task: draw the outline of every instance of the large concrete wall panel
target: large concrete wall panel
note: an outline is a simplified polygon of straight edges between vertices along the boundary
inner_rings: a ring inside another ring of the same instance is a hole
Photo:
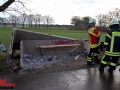
[[[27,30],[25,30],[14,28],[12,32],[11,40],[10,49],[10,53],[12,53],[12,50],[20,50],[20,41],[23,40],[59,40],[57,39],[62,40],[66,40],[64,39],[69,40],[71,40],[71,38],[62,37],[53,35],[40,33]],[[72,40],[74,40],[73,38]]]

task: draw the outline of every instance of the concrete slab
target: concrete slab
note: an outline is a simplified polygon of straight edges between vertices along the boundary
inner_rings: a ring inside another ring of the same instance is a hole
[[[119,70],[120,66],[117,67],[112,76],[108,74],[108,67],[105,68],[105,72],[104,74],[100,74],[98,70],[98,66],[94,67],[90,67],[86,66],[85,67],[79,70],[68,71],[58,72],[39,73],[32,73],[35,71],[24,71],[20,74],[16,76],[6,77],[1,77],[0,79],[4,79],[8,82],[14,82],[16,85],[13,90],[120,90],[120,74]]]
[[[55,63],[58,63],[60,61],[68,61],[73,59],[79,54],[83,54],[81,53],[80,53],[80,49],[82,53],[82,41],[78,40],[23,40],[21,41],[20,50],[21,54],[20,59],[20,63],[23,68],[33,68],[44,67],[42,66],[51,64]],[[63,47],[47,48],[36,48],[36,46],[42,46],[57,45],[64,45],[67,44],[65,45],[69,44],[67,45],[74,44],[79,44],[79,46],[71,46]]]
[[[66,40],[64,39],[71,40],[75,40],[75,39],[64,37],[53,35],[47,34],[36,32],[35,32],[28,30],[24,30],[16,28],[13,28],[11,37],[10,48],[10,52],[12,55],[14,49],[15,50],[20,50],[20,41],[23,40],[57,40],[55,39],[59,40],[57,39],[62,40]]]

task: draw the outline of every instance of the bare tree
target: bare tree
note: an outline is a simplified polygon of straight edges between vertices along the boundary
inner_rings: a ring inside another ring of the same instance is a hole
[[[89,22],[90,17],[88,16],[82,18],[83,24],[81,25],[84,25],[84,29],[87,29]]]
[[[115,11],[115,16],[119,21],[120,19],[120,9],[119,8],[115,8],[114,13]]]
[[[29,14],[27,20],[29,24],[29,28],[32,28],[34,19],[34,15],[33,14]]]
[[[28,1],[30,1],[30,0],[2,0],[2,1],[0,1],[0,2],[5,2],[2,6],[5,6],[6,8],[3,10],[5,14],[9,14],[11,16],[12,15],[13,16],[13,15],[17,15],[21,17],[24,17],[25,15],[24,13],[26,13],[27,11],[30,11],[29,9],[27,9],[27,7],[25,6],[27,1],[27,2],[28,5]],[[8,7],[8,6],[6,6],[9,3],[11,2],[12,5],[11,5]],[[24,22],[24,19],[21,20],[21,22]],[[12,22],[14,25],[16,25],[15,23]],[[21,24],[23,25],[24,28],[24,23]],[[12,4],[12,2],[15,2]],[[1,9],[1,7],[0,8]],[[5,1],[6,1],[6,2]],[[7,4],[6,3],[7,3]],[[14,14],[13,14],[14,13]],[[13,21],[13,20],[12,20]]]
[[[39,23],[39,27],[40,29],[40,24],[42,21],[42,16],[39,14],[37,14],[37,22]]]
[[[45,21],[47,25],[47,29],[48,29],[48,25],[49,25],[53,23],[54,23],[54,19],[48,15],[46,16],[44,16],[44,21],[45,19],[44,23]]]
[[[114,11],[110,11],[105,15],[107,15],[108,21],[109,23],[115,16],[115,12]]]
[[[40,29],[40,24],[42,21],[42,16],[39,14],[35,14],[34,17],[35,29],[39,22],[39,27]],[[46,20],[45,17],[44,19]]]
[[[106,19],[106,24],[109,24],[114,17],[118,18],[119,21],[120,19],[120,9],[118,8],[116,8],[112,11],[110,11],[105,15]]]
[[[18,17],[14,15],[10,15],[8,18],[11,23],[12,23],[13,27],[16,27],[17,21],[20,19],[16,18]]]
[[[34,15],[34,19],[35,29],[37,27],[38,19],[37,21],[38,17],[37,15],[38,14]]]
[[[73,16],[71,20],[71,24],[75,25],[74,26],[74,29],[78,30],[83,29],[83,22],[81,18],[79,17],[81,16]]]
[[[81,21],[80,16],[73,16],[71,20],[71,24],[75,25],[74,26],[74,27],[78,25],[78,23],[82,22]]]
[[[7,18],[3,18],[3,21],[4,29],[7,24],[8,23],[9,23],[8,19]]]
[[[88,25],[89,23],[89,21],[90,17],[88,16],[84,17],[82,19],[84,25]]]
[[[4,21],[2,17],[0,17],[0,23],[1,25]]]
[[[24,13],[20,15],[19,18],[20,21],[24,29],[24,27],[25,23],[27,19],[27,15]]]
[[[44,27],[45,29],[46,21],[46,17],[44,15],[42,18],[43,25],[44,23]]]
[[[98,14],[96,17],[98,21],[98,23],[100,27],[100,30],[102,26],[106,24],[107,24],[107,16],[103,14]]]

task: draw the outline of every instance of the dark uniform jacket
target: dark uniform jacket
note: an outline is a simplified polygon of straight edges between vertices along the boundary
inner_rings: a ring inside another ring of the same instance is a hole
[[[120,32],[119,25],[113,25],[106,35],[104,44],[104,48],[106,48],[105,55],[112,56],[120,56]]]

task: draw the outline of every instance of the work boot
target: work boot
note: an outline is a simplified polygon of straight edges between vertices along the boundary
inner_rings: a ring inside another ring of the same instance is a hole
[[[114,70],[115,70],[116,67],[114,66],[110,66],[108,70],[109,74],[111,74],[112,75]]]
[[[113,75],[111,74],[113,74],[113,70],[109,69],[108,70],[109,74]]]
[[[98,69],[100,73],[104,73],[104,68],[101,67]]]
[[[99,68],[100,69],[98,69],[100,73],[104,73],[104,69],[106,65],[102,64],[101,63]]]
[[[95,64],[91,62],[87,61],[87,65],[90,66],[95,66]]]

